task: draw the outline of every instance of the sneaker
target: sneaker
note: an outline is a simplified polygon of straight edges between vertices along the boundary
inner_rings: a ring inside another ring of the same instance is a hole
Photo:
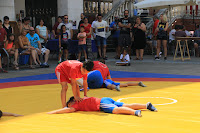
[[[157,110],[149,101],[147,104],[147,109],[151,111],[157,112]]]
[[[84,91],[84,88],[81,88],[80,91]],[[88,86],[87,91],[89,91],[90,90]]]
[[[167,57],[164,57],[164,60],[167,60]]]
[[[120,86],[119,85],[114,88],[118,91],[120,91]]]
[[[142,117],[141,112],[141,110],[136,110],[135,112],[135,116]]]
[[[159,56],[161,59],[162,52],[161,53],[160,51]]]
[[[48,63],[43,63],[45,68],[48,68],[49,67]]]
[[[58,64],[62,63],[60,62],[62,61],[58,61]]]
[[[0,73],[8,73],[8,71],[7,71],[2,68],[0,68]]]
[[[155,57],[155,60],[159,61],[161,59],[159,57]]]
[[[139,86],[144,87],[148,87],[145,85],[140,81],[138,84]]]

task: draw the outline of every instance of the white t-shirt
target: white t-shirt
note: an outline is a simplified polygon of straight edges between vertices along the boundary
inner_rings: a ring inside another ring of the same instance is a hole
[[[176,31],[177,30],[173,29],[169,32],[169,40],[170,42],[174,40],[175,40],[175,36],[174,36]]]
[[[46,36],[47,34],[46,35],[47,29],[47,27],[46,26],[42,26],[42,27],[39,25],[38,25],[35,27],[39,29],[40,36],[41,35],[44,37],[48,37]],[[40,42],[43,43],[44,43],[44,39],[42,38],[40,38]]]
[[[124,61],[126,61],[130,62],[130,58],[128,53],[124,58],[123,62]],[[123,57],[123,54],[121,54],[120,59],[120,61]]]
[[[93,28],[97,29],[96,30],[96,35],[100,36],[105,38],[106,32],[106,27],[108,27],[107,22],[103,20],[101,22],[97,21],[93,24]]]
[[[96,21],[97,20],[93,21],[91,26],[93,29],[94,24]],[[91,40],[94,40],[93,34],[91,37]],[[94,35],[96,38],[96,33],[93,33]],[[91,31],[93,32],[93,30]]]
[[[57,28],[58,29],[60,30],[62,25],[65,25],[66,27],[66,31],[68,34],[68,39],[71,39],[71,32],[70,32],[73,27],[71,23],[60,23]]]

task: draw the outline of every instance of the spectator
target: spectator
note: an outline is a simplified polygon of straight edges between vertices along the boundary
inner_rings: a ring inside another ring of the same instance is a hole
[[[83,23],[79,26],[84,26],[85,31],[87,35],[86,42],[86,53],[88,54],[88,50],[87,52],[88,45],[90,48],[92,44],[91,39],[92,29],[91,24],[88,23],[88,19],[86,16],[84,19],[84,23]],[[91,52],[90,50],[89,52]],[[87,56],[88,56],[89,55],[87,55]]]
[[[7,71],[2,68],[1,56],[1,52],[0,55],[0,73],[7,73]],[[0,44],[1,45],[4,45],[2,44],[1,43],[0,41]]]
[[[22,23],[19,28],[20,29],[20,33],[22,33],[22,30],[25,30],[27,34],[28,32],[29,34],[30,24],[30,18],[29,17],[25,17],[23,21],[23,25]]]
[[[112,37],[112,41],[113,45],[114,46],[116,50],[116,54],[115,59],[119,59],[120,55],[120,47],[118,43],[118,39],[120,34],[119,25],[118,27],[119,20],[118,16],[115,16],[115,20],[110,24],[110,29]]]
[[[14,34],[9,34],[8,39],[4,45],[4,47],[7,51],[9,55],[14,55],[14,59],[13,66],[14,64],[14,69],[17,70],[19,69],[17,61],[18,59],[18,49],[15,48],[14,40],[15,38],[14,39]]]
[[[164,60],[167,60],[167,34],[168,24],[166,15],[161,14],[160,17],[159,23],[158,26],[155,31],[158,32],[157,37],[157,54],[155,58],[155,60],[160,60],[159,54],[160,52],[161,43],[163,44],[164,50]]]
[[[98,14],[98,21],[95,22],[93,26],[93,32],[96,33],[96,43],[98,44],[96,44],[98,47],[98,53],[101,59],[103,57],[105,60],[106,58],[106,44],[107,46],[106,41],[106,37],[105,39],[106,35],[105,37],[107,30],[108,32],[108,26],[106,21],[102,20],[102,15],[100,14]],[[101,49],[101,45],[103,45],[103,55],[102,57]]]
[[[80,28],[80,32],[77,37],[79,39],[78,48],[79,53],[78,56],[78,61],[80,61],[81,53],[83,51],[85,57],[85,61],[87,61],[86,45],[87,32],[86,34],[84,27],[85,26],[81,26]]]
[[[27,32],[26,34],[26,30],[22,30],[21,35],[17,38],[19,39],[19,43],[20,47],[19,50],[20,55],[26,54],[30,54],[31,55],[30,60],[30,67],[31,69],[35,68],[32,64],[32,58],[33,60],[35,64],[35,65],[39,65],[36,60],[37,56],[38,56],[37,53],[37,52],[34,47],[31,46],[29,40],[26,36]]]
[[[116,62],[116,65],[123,66],[131,65],[130,64],[130,57],[128,53],[128,50],[125,48],[124,47],[122,54],[120,55],[120,59],[121,61],[120,62]]]
[[[187,30],[186,29],[184,25],[183,26],[183,32],[184,30],[187,36],[188,37],[192,37],[192,34]]]
[[[46,62],[48,62],[49,54],[50,53],[49,49],[48,49],[44,47],[42,49],[42,45],[41,45],[39,37],[37,33],[35,33],[35,31],[33,27],[30,27],[30,32],[25,36],[28,38],[31,45],[33,47],[36,49],[38,55],[37,55],[36,57],[37,61],[40,65],[42,67],[49,67],[48,63]],[[45,60],[43,64],[41,63],[38,57],[39,54],[40,56],[41,54],[44,55],[44,60]]]
[[[73,32],[72,25],[73,24],[69,23],[68,19],[68,15],[64,15],[64,22],[59,24],[58,28],[58,32],[61,33],[61,26],[64,25],[66,26],[66,31],[68,34],[68,39],[72,39],[73,37]]]
[[[39,25],[36,26],[36,33],[39,35],[40,39],[39,37],[40,41],[41,44],[43,45],[41,46],[45,46],[45,42],[46,44],[48,40],[48,31],[46,26],[44,26],[44,21],[45,20],[41,19],[40,18]]]
[[[157,43],[156,38],[158,32],[155,32],[155,31],[158,26],[159,20],[157,16],[154,16],[153,19],[154,23],[152,33],[153,37],[152,42],[153,47],[157,47]]]
[[[14,32],[13,27],[10,26],[9,21],[9,17],[8,16],[4,16],[4,20],[3,27],[5,29],[7,33],[7,37],[11,34],[15,33]]]
[[[185,31],[184,30],[182,26],[175,32],[175,37],[186,37],[187,36]]]
[[[2,45],[6,42],[7,38],[7,33],[5,29],[4,29],[2,25],[2,21],[0,19],[0,42]]]
[[[60,15],[57,19],[57,22],[54,24],[53,29],[52,31],[55,38],[58,39],[59,37],[59,33],[57,32],[58,28],[57,30],[59,24],[62,23],[62,17]]]
[[[128,18],[129,14],[129,12],[130,11],[126,10],[124,12],[124,18],[121,18],[119,22],[119,27],[121,28],[120,33],[120,34],[119,38],[118,43],[120,47],[120,52],[122,48],[123,47],[128,47],[129,49],[129,54],[130,56],[131,46],[131,39],[130,35],[131,21],[129,17]]]
[[[199,40],[195,40],[194,44],[195,52],[196,53],[195,56],[198,57],[200,56],[199,51],[200,41]],[[194,37],[200,37],[200,26],[198,26],[199,28],[195,30],[194,35]]]
[[[140,17],[137,17],[136,20],[136,24],[133,26],[132,31],[132,37],[134,37],[134,43],[136,50],[136,60],[139,60],[139,56],[140,56],[140,60],[143,60],[144,49],[146,45],[146,37],[145,33],[146,31],[146,27],[144,23],[142,23]]]
[[[85,23],[84,22],[85,15],[83,14],[85,13],[81,13],[81,19],[78,26],[79,31],[80,29],[81,24]]]
[[[66,30],[66,26],[64,25],[61,26],[61,31],[59,37],[59,47],[60,51],[59,53],[58,64],[59,64],[63,61],[61,59],[63,52],[64,49],[64,52],[66,60],[68,60],[68,51],[69,47],[68,36],[68,32]]]

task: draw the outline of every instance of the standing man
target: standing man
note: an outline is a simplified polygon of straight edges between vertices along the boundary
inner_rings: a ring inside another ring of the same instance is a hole
[[[120,57],[120,46],[118,44],[118,40],[120,33],[119,27],[118,24],[119,20],[117,16],[115,16],[115,20],[110,24],[110,29],[112,37],[112,41],[113,45],[116,49],[116,54],[115,59],[119,59]]]
[[[64,22],[59,24],[57,30],[58,28],[58,33],[60,33],[61,27],[63,25],[67,26],[66,27],[66,31],[68,34],[68,39],[72,39],[73,37],[73,28],[72,30],[73,25],[70,23],[69,23],[68,19],[68,15],[64,15]]]
[[[106,59],[106,44],[107,46],[106,41],[106,35],[105,37],[107,30],[108,32],[108,26],[106,21],[102,20],[102,15],[100,14],[98,14],[97,20],[99,20],[95,22],[93,26],[93,32],[96,33],[96,44],[98,47],[98,51],[100,58]],[[103,55],[102,57],[101,45],[103,45]]]
[[[128,18],[129,12],[129,10],[125,10],[124,13],[124,18],[122,18],[119,20],[119,24],[118,24],[121,29],[120,32],[119,41],[118,41],[120,48],[120,52],[122,48],[123,47],[128,47],[129,49],[129,54],[130,56],[131,46],[131,41],[130,32],[131,22],[129,16]]]
[[[81,13],[81,19],[78,26],[79,31],[80,33],[80,25],[84,23],[84,19],[85,17],[84,13]]]
[[[36,50],[38,55],[36,57],[37,57],[37,60],[41,67],[49,67],[49,65],[47,64],[50,52],[50,50],[46,48],[42,48],[40,41],[39,35],[36,33],[35,34],[35,29],[32,27],[31,26],[29,31],[31,31],[25,36],[29,39],[31,46],[33,46]],[[45,55],[44,58],[45,58],[45,62],[42,64],[39,59],[38,56],[39,55],[42,55],[40,54]]]
[[[87,81],[87,73],[88,75],[89,71],[92,71],[94,65],[92,61],[89,60],[82,63],[78,61],[72,60],[68,60],[70,61],[65,61],[61,63],[56,67],[55,72],[56,75],[59,83],[61,84],[62,88],[61,93],[61,97],[62,107],[64,108],[66,105],[66,94],[68,87],[68,83],[71,84],[74,97],[76,101],[81,101],[79,87],[76,80],[83,78],[84,96],[87,96],[87,90],[88,86]]]

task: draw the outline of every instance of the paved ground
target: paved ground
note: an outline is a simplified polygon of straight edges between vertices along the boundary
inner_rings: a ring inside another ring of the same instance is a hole
[[[145,55],[143,61],[137,61],[132,59],[136,57],[134,56],[132,56],[131,62],[131,66],[115,66],[115,62],[118,61],[113,58],[115,54],[114,52],[109,52],[108,54],[107,52],[108,58],[108,60],[106,62],[110,70],[117,71],[123,71],[136,72],[155,73],[170,74],[189,75],[200,75],[200,58],[195,57],[191,57],[191,60],[188,60],[183,62],[179,60],[175,61],[173,61],[173,57],[171,56],[169,56],[167,61],[164,61],[162,57],[160,61],[155,61],[152,55]],[[54,56],[54,57],[51,56],[49,60],[49,62],[50,68],[43,68],[29,69],[28,67],[24,67],[22,68],[18,71],[13,70],[9,70],[9,73],[0,73],[0,79],[11,78],[17,77],[28,76],[43,74],[54,73],[55,68],[57,65],[57,59],[55,55]]]

